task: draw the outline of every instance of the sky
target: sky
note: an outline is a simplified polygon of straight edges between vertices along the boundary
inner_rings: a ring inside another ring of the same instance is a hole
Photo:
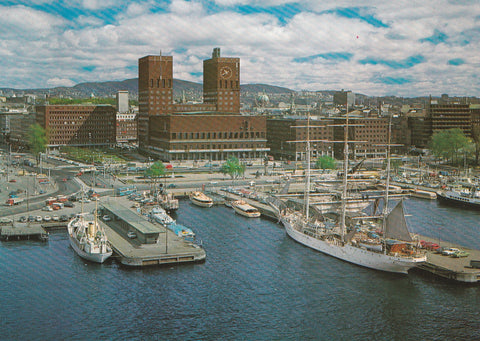
[[[0,0],[0,87],[24,89],[70,86],[83,82],[121,80],[138,77],[138,59],[146,55],[172,55],[174,62],[174,78],[202,83],[203,79],[203,60],[210,58],[213,48],[220,47],[222,56],[241,58],[241,84],[260,83],[281,86],[296,90],[349,90],[371,96],[391,95],[409,97],[448,94],[452,96],[480,96],[480,4],[478,0],[368,0],[364,1],[342,0],[307,0],[303,1],[275,0],[137,0]]]

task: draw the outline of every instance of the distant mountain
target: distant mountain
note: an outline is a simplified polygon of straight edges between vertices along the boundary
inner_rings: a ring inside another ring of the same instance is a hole
[[[96,97],[114,97],[119,90],[124,90],[129,91],[130,97],[138,98],[138,78],[120,81],[92,82],[81,83],[71,87],[61,87],[38,89],[22,89],[0,88],[0,91],[6,95],[15,93],[17,96],[22,94],[45,95],[52,97],[61,97],[84,98],[89,97],[93,94]],[[175,99],[183,97],[184,92],[187,99],[201,100],[203,93],[203,84],[176,79],[173,80],[173,95]],[[241,86],[241,92],[245,94],[250,93],[258,93],[264,91],[269,94],[287,94],[293,91],[289,89],[265,84],[246,84]]]

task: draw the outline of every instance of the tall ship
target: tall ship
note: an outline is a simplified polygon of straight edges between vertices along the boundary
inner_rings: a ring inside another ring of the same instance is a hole
[[[79,256],[89,261],[98,263],[102,263],[112,255],[112,250],[108,242],[107,237],[103,229],[99,224],[97,220],[96,215],[92,218],[87,218],[87,214],[83,213],[78,215],[69,222],[67,226],[70,245]]]
[[[213,199],[209,197],[202,192],[198,191],[195,191],[190,194],[190,199],[192,203],[198,206],[203,207],[212,207],[213,205]]]
[[[449,190],[437,193],[437,199],[441,202],[449,205],[467,208],[480,209],[480,193],[476,188],[472,188],[469,190],[459,191],[453,190]]]
[[[347,110],[344,144],[344,160],[342,206],[339,216],[333,217],[323,214],[316,218],[312,218],[309,211],[310,167],[309,118],[307,128],[306,152],[307,158],[307,173],[305,191],[305,212],[294,211],[287,208],[280,209],[278,205],[280,221],[284,226],[287,234],[296,241],[306,246],[326,254],[357,265],[381,271],[407,274],[408,270],[426,261],[426,255],[419,251],[408,230],[403,207],[403,199],[399,202],[391,212],[387,215],[388,199],[388,191],[385,191],[385,198],[383,215],[376,217],[350,217],[347,229],[346,218],[347,184],[348,150],[348,112]],[[387,181],[386,188],[389,188],[389,174],[390,168],[388,143],[387,156]]]

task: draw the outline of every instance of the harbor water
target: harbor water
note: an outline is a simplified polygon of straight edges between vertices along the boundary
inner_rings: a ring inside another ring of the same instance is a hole
[[[102,339],[159,340],[399,340],[479,339],[480,335],[480,287],[450,282],[416,270],[407,276],[384,273],[355,266],[306,248],[287,237],[281,225],[269,220],[243,218],[224,206],[202,208],[183,200],[175,217],[180,223],[193,228],[207,253],[206,263],[136,269],[122,267],[112,258],[102,265],[88,263],[77,256],[69,246],[66,232],[51,233],[48,243],[31,241],[5,242],[0,243],[1,309],[1,340],[91,340]],[[435,201],[408,199],[406,203],[407,219],[414,232],[480,249],[480,213],[442,206]]]

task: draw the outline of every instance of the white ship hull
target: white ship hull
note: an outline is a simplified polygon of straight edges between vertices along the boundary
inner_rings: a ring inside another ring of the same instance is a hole
[[[257,218],[261,216],[261,213],[258,211],[248,211],[248,212],[241,209],[235,206],[233,206],[234,211],[238,214],[248,218]]]
[[[369,251],[349,244],[339,245],[315,238],[307,235],[293,228],[288,220],[282,217],[281,220],[285,228],[287,233],[291,238],[300,243],[311,248],[326,254],[351,263],[368,268],[389,272],[407,274],[408,270],[426,261],[426,257],[410,258],[390,256],[382,253]]]
[[[74,231],[75,227],[73,226],[72,221],[67,226],[68,231],[69,241],[71,246],[74,250],[80,257],[89,261],[98,263],[102,263],[112,255],[112,251],[110,247],[105,247],[105,250],[100,250],[104,252],[88,252],[84,251],[78,241],[74,235]]]

